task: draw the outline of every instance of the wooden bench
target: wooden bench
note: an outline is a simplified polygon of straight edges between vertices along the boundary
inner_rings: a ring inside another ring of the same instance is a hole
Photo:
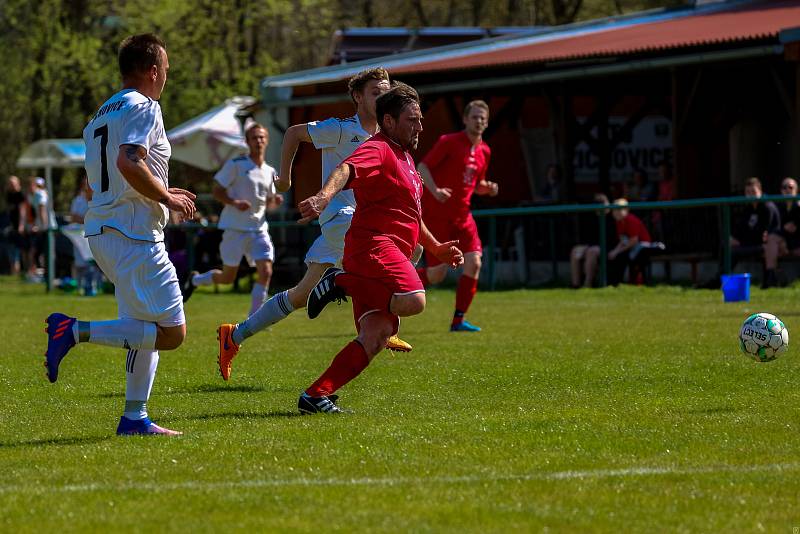
[[[693,284],[697,284],[698,274],[698,264],[703,261],[708,261],[713,259],[713,254],[705,252],[698,252],[696,253],[684,253],[662,254],[652,255],[649,259],[650,263],[660,262],[664,264],[665,277],[667,282],[671,282],[672,271],[671,266],[673,262],[684,262],[690,264],[691,280]]]

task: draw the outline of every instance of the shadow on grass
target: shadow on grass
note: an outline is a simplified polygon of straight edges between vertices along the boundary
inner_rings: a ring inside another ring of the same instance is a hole
[[[207,414],[203,414],[187,417],[188,420],[203,420],[226,419],[254,419],[285,418],[300,417],[303,415],[298,412],[286,411],[273,411],[269,412],[260,413],[248,412],[226,412]]]
[[[200,385],[184,388],[175,388],[168,390],[164,390],[155,392],[156,395],[192,394],[199,393],[228,393],[232,392],[255,393],[269,391],[262,386],[244,385],[226,385],[200,384]],[[125,393],[121,391],[119,392],[107,392],[96,395],[101,398],[124,398]]]
[[[100,437],[73,437],[55,438],[31,440],[27,440],[15,442],[0,442],[0,449],[7,448],[32,447],[55,446],[85,445],[99,443],[109,440],[112,436],[102,436]]]

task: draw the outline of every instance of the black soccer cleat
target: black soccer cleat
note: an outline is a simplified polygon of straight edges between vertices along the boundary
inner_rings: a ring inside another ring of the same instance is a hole
[[[334,403],[338,400],[338,395],[333,395],[317,397],[313,397],[304,392],[303,392],[299,398],[298,403],[298,408],[301,414],[306,415],[321,413],[340,413],[344,412]]]
[[[335,300],[340,303],[347,300],[346,295],[343,289],[335,285],[335,276],[345,271],[335,267],[329,267],[323,274],[320,280],[310,293],[307,302],[307,314],[310,319],[316,318],[321,312],[325,306]]]
[[[182,294],[184,303],[188,301],[197,287],[193,282],[193,277],[197,274],[199,274],[198,271],[191,271],[186,279],[183,283],[181,287]]]

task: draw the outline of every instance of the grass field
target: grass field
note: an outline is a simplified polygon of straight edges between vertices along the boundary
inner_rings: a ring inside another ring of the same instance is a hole
[[[185,432],[183,438],[120,438],[113,435],[123,402],[125,352],[83,344],[72,351],[62,365],[58,383],[50,385],[43,376],[44,317],[55,309],[91,320],[114,317],[113,299],[50,296],[6,278],[0,280],[0,319],[5,326],[0,353],[0,531],[100,531],[386,531],[729,531],[797,532],[800,525],[800,401],[798,348],[770,364],[756,364],[737,352],[736,332],[748,313],[767,310],[782,317],[791,332],[800,332],[800,290],[754,290],[751,303],[723,304],[719,292],[637,287],[588,291],[549,290],[479,293],[469,319],[486,328],[481,334],[448,334],[447,329],[453,298],[452,291],[431,291],[425,314],[403,321],[403,337],[416,346],[410,355],[381,354],[359,378],[341,390],[340,404],[356,413],[338,416],[296,416],[297,395],[326,367],[334,354],[352,337],[350,306],[332,306],[313,322],[300,313],[245,343],[228,384],[217,375],[215,329],[218,321],[239,319],[248,306],[248,295],[198,293],[188,304],[189,335],[181,349],[163,354],[149,410],[156,421]]]

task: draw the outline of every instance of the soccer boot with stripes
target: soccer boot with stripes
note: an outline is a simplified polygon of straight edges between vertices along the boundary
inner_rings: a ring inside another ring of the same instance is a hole
[[[298,408],[301,414],[306,415],[320,413],[342,413],[343,411],[336,405],[337,395],[332,395],[317,397],[313,397],[304,392],[303,392],[299,398],[298,403]]]
[[[335,300],[340,303],[347,300],[345,293],[343,289],[335,285],[335,276],[344,271],[335,267],[327,268],[320,280],[310,293],[307,302],[307,313],[309,318],[313,319],[317,317],[325,306]]]
[[[233,341],[232,334],[235,328],[234,324],[221,324],[217,330],[217,338],[219,342],[218,364],[220,374],[225,381],[229,381],[232,367],[231,365],[232,361],[238,353],[240,346]]]
[[[72,329],[76,319],[60,313],[52,313],[46,320],[47,327],[45,331],[48,335],[48,343],[45,355],[45,364],[47,376],[51,383],[55,383],[58,377],[59,365],[71,348],[76,345]]]

